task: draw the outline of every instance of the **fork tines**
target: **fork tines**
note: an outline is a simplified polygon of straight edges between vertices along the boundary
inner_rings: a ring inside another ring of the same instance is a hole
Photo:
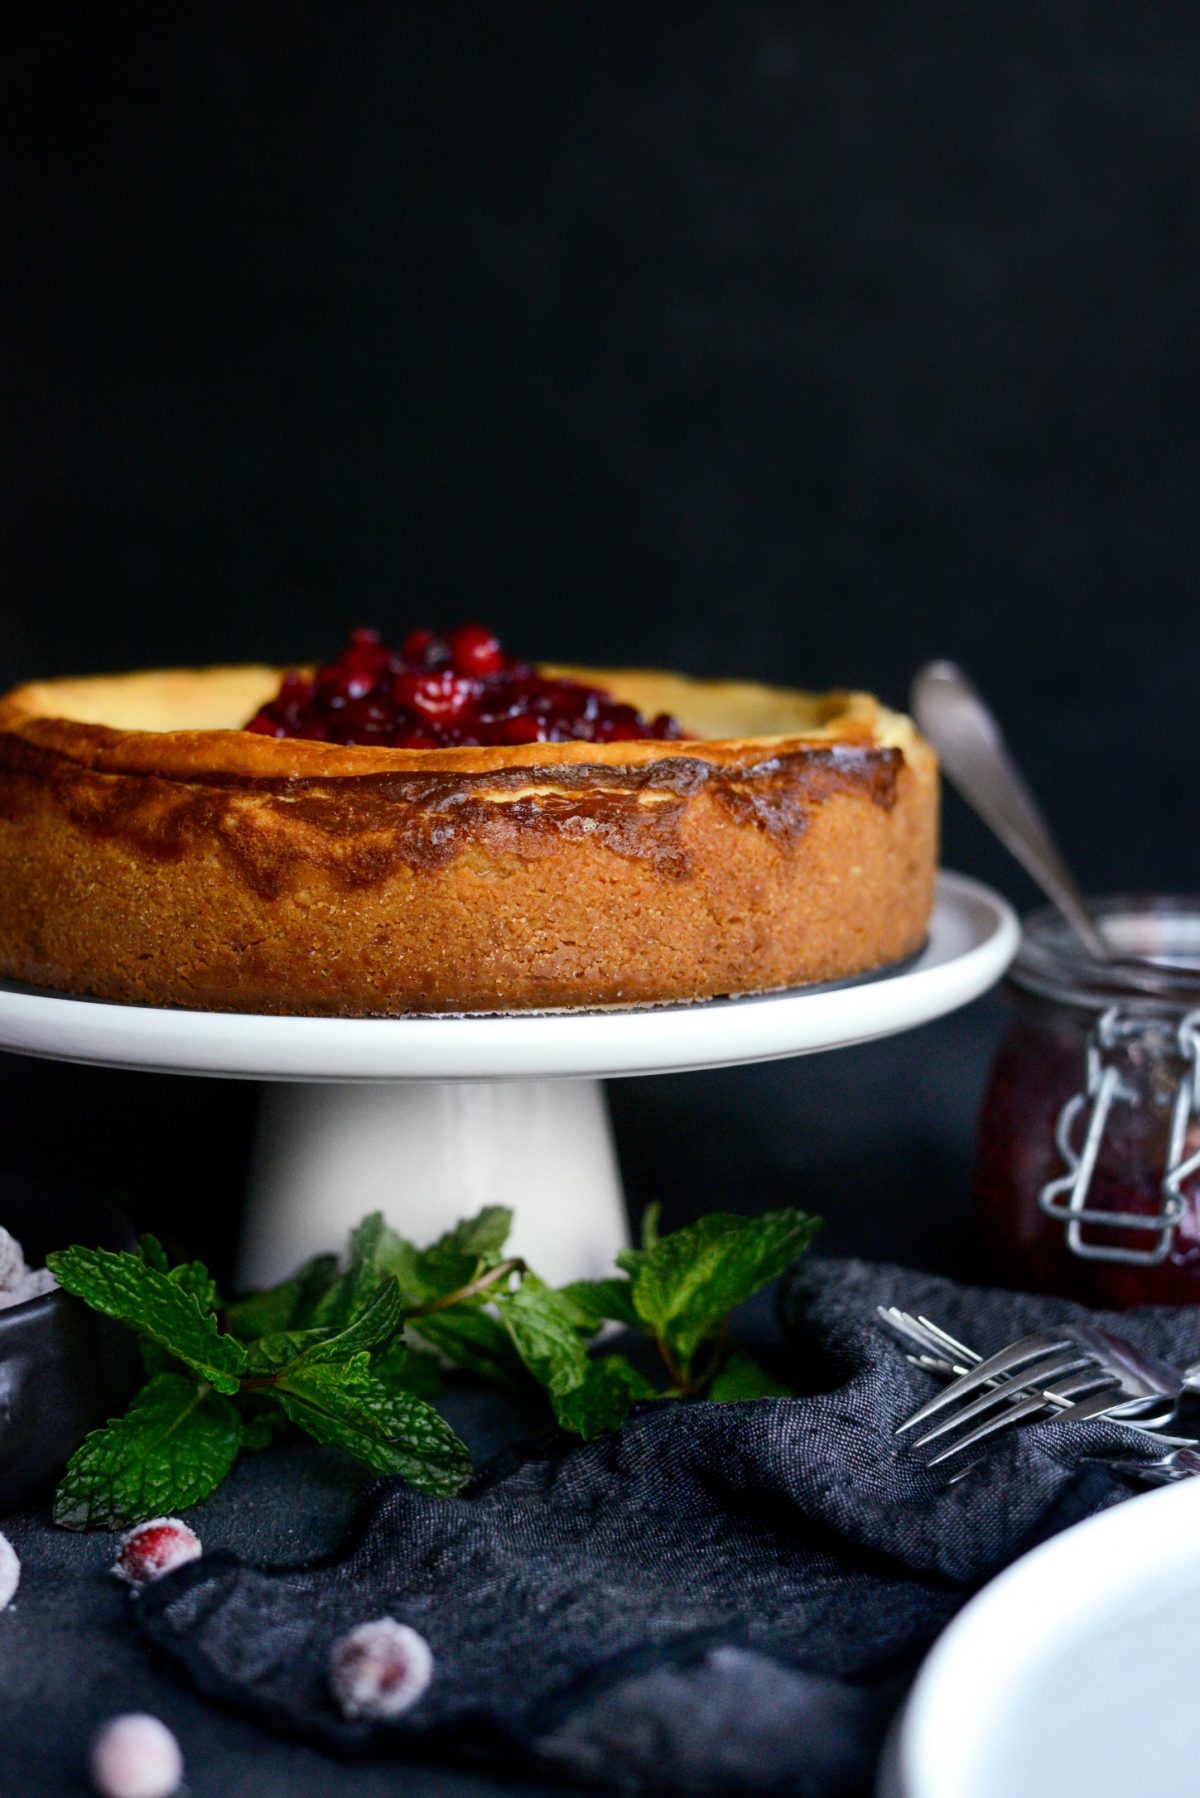
[[[963,1371],[940,1393],[919,1408],[896,1429],[899,1436],[931,1421],[933,1425],[912,1441],[919,1448],[974,1424],[928,1461],[932,1468],[1000,1432],[1047,1415],[1056,1423],[1078,1423],[1120,1407],[1131,1399],[1118,1374],[1104,1364],[1093,1348],[1071,1333],[1034,1332],[983,1360],[924,1318],[915,1319],[893,1308],[880,1310],[884,1320],[911,1340],[954,1360]]]
[[[1026,1336],[973,1367],[917,1410],[899,1426],[896,1433],[903,1434],[948,1408],[956,1405],[969,1394],[986,1385],[1013,1379],[1021,1372],[1016,1382],[1023,1390],[1033,1384],[1039,1361],[1065,1355],[1077,1367],[1081,1361],[1081,1351],[1065,1336],[1056,1337],[1043,1333],[1035,1333]]]

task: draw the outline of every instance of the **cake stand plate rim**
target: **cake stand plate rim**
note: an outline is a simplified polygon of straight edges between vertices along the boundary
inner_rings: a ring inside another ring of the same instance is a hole
[[[924,1024],[978,997],[1002,976],[1019,944],[1020,926],[1009,903],[980,881],[942,870],[926,946],[915,958],[849,982],[688,1004],[547,1013],[518,1013],[361,1019],[194,1011],[106,1002],[0,982],[0,1049],[39,1057],[140,1070],[268,1080],[347,1081],[476,1080],[568,1077],[583,1078],[684,1071],[777,1059],[865,1042]]]

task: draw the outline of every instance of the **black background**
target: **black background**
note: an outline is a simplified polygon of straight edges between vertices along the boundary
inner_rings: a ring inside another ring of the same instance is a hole
[[[867,687],[900,704],[921,660],[956,655],[991,694],[1086,883],[1095,888],[1197,887],[1192,769],[1200,621],[1192,599],[1197,547],[1196,309],[1200,14],[1193,4],[692,4],[289,4],[9,9],[1,71],[9,226],[3,266],[3,527],[0,680],[134,665],[321,656],[357,621],[395,629],[480,615],[528,655]],[[908,1039],[807,1063],[623,1084],[612,1095],[632,1197],[661,1195],[675,1221],[702,1206],[805,1200],[829,1214],[828,1242],[948,1265],[963,1255],[972,1116],[1000,1013],[995,1001]],[[0,1114],[10,1167],[122,1187],[140,1219],[219,1256],[238,1197],[253,1111],[252,1088],[5,1062]],[[945,859],[1031,896],[979,827],[950,805]]]

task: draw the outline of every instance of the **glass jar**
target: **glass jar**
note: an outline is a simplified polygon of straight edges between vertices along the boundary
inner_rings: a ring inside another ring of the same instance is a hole
[[[1170,972],[1166,994],[1147,998],[1114,970],[1091,961],[1055,912],[1033,914],[1007,984],[1013,1013],[990,1076],[980,1120],[975,1188],[978,1219],[991,1275],[997,1282],[1068,1295],[1102,1307],[1200,1301],[1200,899],[1156,897],[1097,900],[1093,906],[1119,956],[1149,959]]]

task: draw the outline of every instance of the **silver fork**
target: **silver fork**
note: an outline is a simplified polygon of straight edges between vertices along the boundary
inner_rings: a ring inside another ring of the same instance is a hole
[[[898,1436],[938,1416],[940,1420],[913,1442],[920,1447],[972,1424],[976,1425],[929,1459],[934,1466],[1007,1429],[1029,1422],[1077,1423],[1103,1415],[1144,1433],[1153,1430],[1160,1442],[1182,1448],[1192,1446],[1193,1438],[1164,1437],[1161,1426],[1169,1422],[1188,1378],[1107,1333],[1070,1327],[1058,1332],[1034,1332],[986,1360],[924,1318],[914,1318],[896,1307],[878,1309],[883,1321],[923,1351],[912,1359],[929,1370],[958,1376],[947,1389],[922,1406],[898,1427]]]
[[[911,1364],[950,1382],[981,1364],[983,1357],[924,1316],[915,1316],[895,1306],[877,1306],[877,1312],[882,1321],[921,1352],[910,1352],[906,1358]],[[981,1462],[972,1459],[949,1477],[949,1484],[955,1484],[968,1476]],[[1055,1410],[1065,1409],[1069,1401],[1063,1396],[1048,1391],[1043,1395],[1047,1405]],[[988,1387],[995,1390],[999,1383],[989,1378]]]
[[[1200,1449],[1189,1443],[1183,1443],[1151,1461],[1104,1457],[1100,1463],[1111,1470],[1126,1473],[1151,1486],[1174,1483],[1200,1475]]]

